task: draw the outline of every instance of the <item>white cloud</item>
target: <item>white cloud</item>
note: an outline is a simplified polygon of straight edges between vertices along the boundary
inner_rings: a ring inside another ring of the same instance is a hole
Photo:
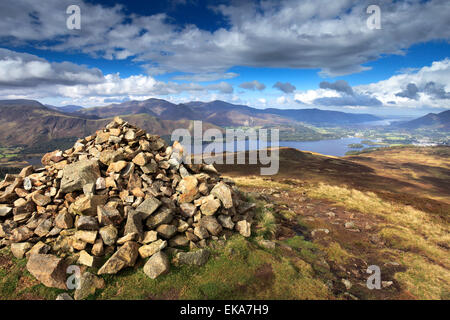
[[[416,108],[433,108],[444,109],[450,107],[450,59],[445,59],[441,61],[435,61],[431,65],[416,69],[408,69],[385,80],[370,84],[351,87],[345,80],[337,81],[333,83],[327,82],[322,82],[319,84],[320,88],[315,90],[297,91],[294,96],[295,101],[305,106],[313,107],[320,106],[354,109],[366,109],[371,106],[375,112],[378,107],[388,106],[395,109]]]
[[[339,95],[335,90],[323,89],[319,89],[315,90],[298,91],[294,96],[295,100],[305,104],[309,104],[312,105],[316,99],[328,97],[340,97],[340,93]]]
[[[83,28],[79,31],[65,29],[65,9],[72,1],[49,0],[45,1],[18,0],[0,2],[0,39],[4,45],[12,46],[37,41],[47,40],[46,45],[38,44],[42,47],[54,50],[72,50],[112,59],[123,59],[129,57],[150,66],[151,74],[178,71],[196,74],[206,74],[210,73],[225,74],[230,67],[237,66],[288,68],[319,68],[322,74],[339,75],[358,72],[369,68],[362,64],[375,60],[382,54],[404,54],[404,50],[413,44],[438,39],[449,39],[448,24],[450,17],[450,1],[440,0],[399,2],[391,0],[380,3],[382,30],[368,30],[366,23],[368,16],[365,10],[373,1],[367,0],[357,2],[346,0],[264,1],[253,3],[236,1],[229,5],[222,5],[212,8],[227,20],[230,28],[221,28],[212,32],[201,29],[194,25],[179,26],[172,24],[169,16],[162,14],[148,16],[126,15],[121,6],[105,7],[80,1]],[[107,17],[99,23],[98,17]]]
[[[234,103],[245,104],[259,108],[272,107],[288,108],[325,106],[332,109],[362,110],[371,107],[374,112],[383,105],[398,109],[413,108],[437,108],[441,109],[450,107],[450,58],[434,62],[428,66],[395,75],[385,80],[370,84],[350,87],[346,81],[321,83],[319,89],[302,91],[298,90],[291,95],[275,96],[270,93],[264,96],[251,94],[244,102],[239,95],[235,94],[232,85],[224,81],[207,85],[194,82],[181,83],[172,81],[166,82],[157,80],[151,76],[141,74],[122,78],[119,73],[103,75],[100,70],[92,69],[67,62],[53,63],[36,56],[4,49],[0,49],[0,98],[7,99],[27,98],[45,101],[59,99],[66,104],[101,105],[113,101],[123,101],[124,99],[141,100],[153,97],[160,97],[176,102],[183,102],[195,100],[209,101],[219,99]],[[414,95],[400,94],[412,84],[418,89]]]
[[[433,62],[430,66],[425,66],[415,71],[395,75],[385,80],[370,84],[357,86],[352,89],[362,92],[369,92],[385,104],[389,104],[389,102],[395,102],[396,107],[415,108],[419,108],[425,106],[433,108],[450,108],[450,99],[445,94],[450,91],[450,59],[447,59]],[[411,84],[418,88],[417,97],[413,95],[409,97],[405,94],[398,95],[399,92],[403,92]],[[438,90],[444,93],[440,95]]]
[[[7,87],[34,87],[51,84],[62,84],[67,85],[81,83],[85,84],[103,82],[103,73],[98,69],[85,67],[68,62],[56,63],[51,63],[46,60],[30,54],[20,53],[5,49],[0,48],[0,86]]]
[[[181,83],[156,81],[153,77],[142,75],[131,76],[126,78],[121,78],[119,74],[110,74],[105,76],[105,82],[98,84],[85,85],[67,86],[60,87],[59,94],[66,97],[79,98],[93,95],[106,97],[129,96],[137,96],[145,97],[149,95],[157,96],[161,96],[173,94],[179,94],[185,92],[197,92],[216,91],[225,94],[229,94],[233,92],[233,87],[229,84],[225,82],[221,82],[216,84],[202,85],[195,83]]]
[[[277,98],[276,101],[277,104],[283,104],[287,103],[288,100],[287,99],[285,96],[281,96]]]
[[[149,97],[160,96],[181,95],[185,93],[195,93],[200,96],[213,92],[223,95],[228,98],[233,92],[233,86],[225,81],[204,85],[193,82],[182,83],[174,82],[165,82],[157,80],[154,77],[140,74],[122,78],[119,73],[103,75],[99,69],[93,69],[67,62],[57,63],[51,63],[44,59],[36,56],[4,49],[0,49],[0,98],[9,99],[26,98],[30,99],[69,98],[74,100],[71,104],[83,102],[89,105],[102,103],[113,100],[136,99],[142,100]]]

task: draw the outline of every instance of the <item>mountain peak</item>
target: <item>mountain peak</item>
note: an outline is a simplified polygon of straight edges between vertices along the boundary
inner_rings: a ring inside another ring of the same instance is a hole
[[[413,129],[426,128],[443,129],[447,130],[450,129],[450,110],[446,110],[439,113],[429,113],[422,117],[409,121],[396,124],[394,125],[402,128]]]
[[[10,100],[0,100],[0,106],[12,106],[16,105],[25,106],[33,106],[44,107],[44,105],[39,102],[35,100],[25,99],[14,99]]]

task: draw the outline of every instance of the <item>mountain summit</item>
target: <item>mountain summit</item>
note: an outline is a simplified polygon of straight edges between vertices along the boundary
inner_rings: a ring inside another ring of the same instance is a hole
[[[422,128],[439,129],[450,130],[450,110],[447,110],[437,114],[433,113],[430,113],[422,117],[406,122],[397,124],[398,127],[409,129],[418,129]]]
[[[89,267],[100,267],[98,274],[115,274],[125,268],[134,266],[139,257],[146,260],[143,273],[153,279],[170,271],[168,251],[177,253],[175,263],[200,266],[209,259],[208,243],[222,236],[230,236],[234,231],[246,237],[251,235],[252,209],[233,187],[221,178],[213,165],[187,165],[182,163],[183,147],[177,142],[171,147],[166,145],[163,139],[131,125],[120,118],[116,118],[111,123],[91,136],[78,140],[73,147],[65,151],[57,150],[47,154],[42,159],[43,169],[35,171],[31,166],[24,168],[19,175],[8,175],[0,185],[0,241],[11,243],[11,250],[19,259],[26,255],[28,259],[27,270],[46,286],[66,289],[64,264],[70,260]],[[192,249],[202,249],[194,252],[181,252],[177,249],[188,247]],[[84,298],[85,293],[77,289],[74,298]]]

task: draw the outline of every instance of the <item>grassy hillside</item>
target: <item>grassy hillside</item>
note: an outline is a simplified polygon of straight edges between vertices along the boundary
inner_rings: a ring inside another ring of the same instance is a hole
[[[220,239],[212,244],[212,257],[204,267],[175,266],[169,274],[153,280],[144,275],[141,264],[123,271],[116,276],[105,276],[106,286],[89,299],[450,299],[450,259],[449,195],[448,180],[449,166],[448,147],[426,148],[392,148],[356,157],[334,158],[283,148],[280,154],[280,172],[277,176],[261,178],[255,166],[220,166],[221,171],[233,179],[248,199],[256,204],[256,223],[252,237],[247,239],[237,235],[226,241]],[[0,250],[0,298],[5,299],[54,299],[60,290],[46,288],[35,280],[24,268],[25,261],[13,258],[7,248]],[[381,267],[382,290],[369,290],[366,286],[367,274],[366,270],[370,264]],[[263,238],[277,245],[269,249]]]

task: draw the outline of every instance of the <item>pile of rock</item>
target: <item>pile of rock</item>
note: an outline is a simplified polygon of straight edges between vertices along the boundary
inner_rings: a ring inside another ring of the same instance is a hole
[[[147,259],[143,271],[152,279],[169,271],[170,263],[167,253],[171,250],[179,263],[200,265],[206,262],[209,256],[208,247],[211,241],[228,238],[235,230],[247,238],[251,232],[252,206],[243,201],[231,182],[222,179],[212,165],[183,163],[183,148],[178,142],[169,147],[160,136],[148,134],[117,117],[106,128],[98,131],[94,135],[78,140],[70,150],[49,152],[41,159],[44,167],[36,170],[31,166],[25,168],[17,175],[8,174],[0,185],[0,247],[10,245],[13,253],[17,258],[28,257],[27,268],[33,275],[47,286],[66,288],[66,266],[74,262],[91,267],[100,267],[98,274],[114,274],[124,268],[134,266],[138,258]]]

